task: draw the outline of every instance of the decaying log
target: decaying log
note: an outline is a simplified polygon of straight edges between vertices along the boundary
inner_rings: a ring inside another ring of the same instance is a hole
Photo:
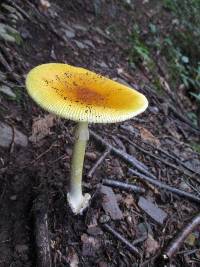
[[[34,217],[35,235],[36,252],[37,258],[37,267],[51,267],[51,256],[50,245],[48,227],[48,216],[47,201],[46,192],[42,191],[40,191],[34,203],[33,212]]]

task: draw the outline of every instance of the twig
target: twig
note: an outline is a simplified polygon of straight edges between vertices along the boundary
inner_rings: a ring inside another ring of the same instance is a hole
[[[168,107],[171,112],[173,112],[175,116],[176,116],[183,122],[189,126],[190,126],[191,130],[194,130],[192,131],[198,134],[200,134],[200,129],[194,125],[193,125],[189,119],[184,117],[181,113],[177,112],[175,108],[173,106],[169,105]]]
[[[153,178],[154,179],[158,179],[155,176],[148,171],[148,167],[142,163],[132,156],[123,151],[116,148],[111,145],[107,142],[101,137],[97,134],[91,130],[90,129],[90,133],[93,138],[99,142],[104,146],[111,149],[111,152],[115,153],[117,156],[121,157],[124,161],[128,162],[131,166],[136,168],[143,173],[144,173]]]
[[[200,198],[192,194],[182,190],[176,188],[165,184],[157,180],[153,179],[152,178],[145,175],[134,170],[129,168],[129,172],[132,174],[136,175],[139,179],[144,180],[150,183],[159,187],[167,190],[173,193],[182,197],[184,197],[188,199],[197,203],[200,203]]]
[[[7,124],[11,127],[12,131],[12,137],[11,142],[9,148],[9,153],[11,154],[13,152],[15,143],[15,129],[13,125],[11,124]]]
[[[40,267],[51,267],[51,255],[49,238],[48,225],[47,201],[46,196],[46,191],[44,188],[43,192],[41,191],[37,197],[35,202],[34,205],[33,211],[35,224],[35,241],[36,245],[37,261],[37,266]]]
[[[171,163],[160,157],[156,156],[150,152],[142,148],[142,147],[131,141],[126,137],[122,135],[118,134],[119,137],[125,140],[129,143],[135,147],[139,150],[153,158],[165,164],[166,165],[171,167],[177,170],[190,177],[191,177],[191,175],[191,173],[189,173],[182,169],[178,167],[178,166]],[[195,177],[193,176],[192,176],[193,179]],[[198,179],[194,179],[198,181]]]
[[[38,155],[36,159],[35,159],[29,164],[32,164],[36,162],[37,161],[47,153],[54,147],[55,143],[54,141],[49,147],[48,149],[47,149],[39,155]]]
[[[7,0],[8,3],[16,8],[16,10],[20,12],[25,18],[31,21],[32,21],[27,12],[26,12],[19,6],[14,2],[16,1]]]
[[[163,255],[164,260],[170,260],[177,252],[183,243],[184,241],[191,232],[200,225],[200,214],[199,214],[193,218],[181,231],[177,236],[176,238],[172,240],[164,252]]]
[[[96,170],[103,161],[111,151],[111,150],[110,148],[106,148],[106,149],[99,159],[98,159],[94,165],[90,170],[91,171],[89,171],[87,176],[90,178],[92,178],[93,175]]]
[[[121,138],[116,137],[118,136],[113,135],[112,137],[114,140],[114,141],[118,147],[122,150],[126,152],[126,149],[124,145],[120,139]]]
[[[163,149],[159,147],[156,147],[151,144],[146,142],[146,141],[143,140],[142,142],[147,145],[158,151],[159,151],[175,161],[186,169],[194,173],[198,174],[200,173],[196,171],[188,166],[183,162],[176,157],[170,154],[166,151]],[[119,127],[126,131],[128,130],[131,134],[133,134],[135,133],[130,130],[130,129],[123,125],[122,125]],[[134,141],[133,143],[132,141],[133,145],[135,145]]]
[[[42,14],[41,14],[39,10],[35,7],[35,5],[30,2],[31,1],[26,0],[26,3],[34,10],[35,14],[36,15],[38,20],[44,24],[45,24],[45,27],[49,29],[53,34],[63,41],[66,42],[66,40],[63,36],[63,35],[58,32],[53,23],[50,22],[47,16],[48,15]],[[38,23],[36,22],[32,21],[35,23]]]
[[[128,249],[135,254],[135,256],[139,257],[140,258],[141,258],[141,254],[140,254],[138,249],[134,246],[126,239],[119,233],[112,228],[112,227],[105,223],[101,225],[103,226],[102,227],[107,231],[110,233],[120,241],[127,246]]]
[[[0,61],[7,71],[10,73],[12,72],[12,68],[10,66],[1,52],[0,53]]]
[[[119,188],[120,188],[127,191],[131,191],[135,193],[145,193],[145,189],[141,187],[126,183],[121,182],[119,181],[107,179],[103,179],[102,182],[104,184],[112,187]]]
[[[2,64],[6,70],[13,79],[18,82],[19,85],[22,85],[22,83],[20,79],[19,75],[14,72],[9,64],[5,58],[2,52],[0,51],[0,63],[2,63]],[[7,51],[3,45],[2,46],[0,42],[0,50],[1,50],[5,52],[3,53],[9,55],[8,51]]]

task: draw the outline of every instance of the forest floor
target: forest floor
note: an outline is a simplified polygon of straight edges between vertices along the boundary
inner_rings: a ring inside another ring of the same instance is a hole
[[[153,54],[156,64],[154,71],[162,82],[158,91],[147,65],[137,61],[137,64],[130,64],[130,44],[129,39],[134,24],[140,24],[145,39],[152,35],[148,30],[149,21],[160,24],[166,33],[171,23],[172,17],[169,11],[154,1],[134,1],[134,7],[127,1],[92,1],[86,0],[66,1],[56,0],[46,6],[44,1],[8,1],[1,1],[0,12],[0,63],[0,232],[0,267],[38,266],[38,239],[42,238],[38,232],[45,215],[48,214],[48,239],[43,245],[50,246],[52,266],[97,266],[101,267],[118,266],[200,266],[200,226],[190,231],[175,252],[164,262],[163,255],[168,252],[167,247],[199,211],[200,195],[200,155],[196,149],[200,138],[200,129],[188,119],[187,113],[196,111],[196,106],[181,84],[177,84],[176,89],[171,88],[162,55]],[[136,89],[145,94],[149,101],[149,107],[142,115],[122,123],[90,125],[91,135],[88,144],[84,168],[84,190],[93,196],[89,209],[81,216],[74,216],[67,204],[66,195],[68,188],[70,161],[74,139],[73,132],[76,123],[58,118],[45,112],[30,99],[25,88],[25,77],[29,70],[35,66],[49,62],[61,62],[83,67],[102,74]],[[144,193],[134,193],[129,190],[102,185],[104,179],[115,180],[140,186]],[[113,147],[93,173],[90,172],[96,161],[103,155],[109,145]],[[116,230],[124,240],[119,240],[115,232],[111,234],[112,229]],[[170,185],[167,190],[162,185]],[[157,186],[151,180],[159,182]],[[178,192],[172,192],[175,187]],[[6,29],[3,25],[10,25]],[[144,176],[150,179],[145,181]]]

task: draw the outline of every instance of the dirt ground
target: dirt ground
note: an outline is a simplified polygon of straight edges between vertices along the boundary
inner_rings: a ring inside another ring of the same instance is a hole
[[[191,232],[169,264],[161,259],[166,246],[199,211],[200,195],[200,155],[191,148],[190,143],[199,141],[200,130],[191,125],[185,118],[177,102],[171,101],[170,94],[165,91],[159,95],[154,89],[147,71],[139,65],[134,71],[130,68],[128,55],[129,47],[128,37],[136,20],[144,26],[144,32],[148,19],[144,13],[154,9],[154,1],[141,4],[142,1],[135,1],[134,7],[128,5],[128,1],[91,1],[87,0],[65,1],[50,1],[50,8],[40,1],[1,1],[0,23],[7,23],[20,33],[19,44],[0,40],[0,85],[10,86],[16,97],[0,94],[0,127],[3,122],[7,126],[6,138],[10,141],[0,147],[0,267],[37,266],[38,252],[35,237],[37,233],[37,207],[38,199],[42,200],[38,210],[48,214],[49,241],[51,250],[52,266],[60,267],[69,266],[97,266],[101,267],[122,266],[172,266],[200,266],[200,227]],[[73,130],[76,123],[54,117],[45,112],[30,99],[24,85],[26,75],[32,67],[49,62],[61,62],[87,68],[134,87],[146,95],[149,101],[149,108],[142,115],[122,123],[90,125],[90,129],[100,136],[109,144],[135,158],[144,165],[148,173],[153,175],[160,182],[190,193],[194,198],[178,195],[147,182],[130,172],[129,168],[135,168],[116,153],[109,153],[90,178],[88,173],[106,149],[92,134],[88,144],[84,168],[84,191],[93,195],[90,207],[82,216],[74,216],[67,204],[66,195],[68,189],[70,162],[74,139]],[[102,187],[102,179],[112,179],[127,183],[132,183],[146,190],[143,194],[134,193],[117,188],[112,188],[113,198],[108,196],[108,209],[104,204],[104,196],[100,192],[112,187]],[[138,249],[140,256],[134,254],[130,247],[119,240],[105,227],[104,223],[116,231]],[[186,110],[192,106],[191,100],[185,97],[181,107]],[[166,13],[165,23],[170,23],[170,14]],[[117,204],[117,212],[111,209]],[[6,9],[4,4],[13,7]]]

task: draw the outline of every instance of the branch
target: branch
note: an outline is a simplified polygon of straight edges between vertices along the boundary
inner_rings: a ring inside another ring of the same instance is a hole
[[[51,256],[50,245],[48,227],[48,221],[47,204],[47,200],[46,198],[45,187],[44,190],[39,193],[34,204],[33,210],[35,225],[35,240],[36,246],[37,262],[37,266],[40,267],[51,267]]]
[[[200,198],[192,194],[182,190],[176,188],[163,183],[157,180],[153,179],[152,178],[145,175],[134,170],[129,168],[129,171],[130,173],[135,175],[142,180],[144,180],[154,185],[155,185],[160,188],[166,189],[168,191],[173,192],[171,193],[181,196],[179,197],[184,197],[188,199],[197,203],[200,203]]]
[[[119,233],[112,228],[112,227],[105,223],[101,225],[103,226],[102,227],[107,231],[113,235],[117,239],[127,246],[128,249],[135,254],[135,256],[139,257],[140,258],[141,258],[141,254],[140,254],[138,249],[134,246],[126,239]]]
[[[106,148],[106,150],[104,152],[101,156],[96,162],[90,170],[87,175],[89,178],[93,178],[92,177],[94,173],[98,167],[103,161],[110,152],[111,150],[110,148]]]
[[[163,255],[164,260],[168,260],[172,258],[177,252],[183,243],[184,241],[192,231],[200,225],[200,214],[199,214],[193,218],[191,222],[190,220],[188,223],[181,231],[174,240],[172,240],[164,252]]]
[[[131,191],[135,193],[145,193],[145,189],[141,187],[126,183],[121,182],[119,181],[107,179],[103,179],[102,182],[105,186],[106,185],[113,187],[122,189],[127,191]]]
[[[143,173],[146,174],[154,179],[158,179],[155,176],[148,171],[148,167],[139,161],[134,157],[131,155],[130,155],[122,150],[116,148],[111,145],[107,142],[101,137],[97,134],[91,130],[90,129],[90,133],[92,137],[104,146],[110,149],[111,151],[112,152],[121,158],[125,161],[129,163],[131,166],[136,168]]]
[[[193,170],[188,167],[184,164],[184,163],[180,165],[183,165],[186,169],[187,167],[187,171],[185,170],[176,165],[173,164],[166,160],[151,153],[151,152],[144,149],[142,147],[131,141],[126,137],[120,134],[118,134],[118,136],[126,141],[135,147],[139,150],[153,158],[163,163],[168,166],[177,170],[181,172],[187,176],[189,176],[192,180],[193,178],[196,182],[200,183],[200,180],[195,175],[194,173],[192,176],[192,174],[188,172],[189,169],[189,171],[197,174],[197,172]],[[161,149],[160,150],[161,152],[166,154],[170,156],[168,153]],[[180,163],[180,161],[178,160],[175,161],[178,163]],[[176,159],[176,157],[171,156],[174,158],[172,159]],[[159,149],[158,147],[158,149],[156,148],[158,151]]]

